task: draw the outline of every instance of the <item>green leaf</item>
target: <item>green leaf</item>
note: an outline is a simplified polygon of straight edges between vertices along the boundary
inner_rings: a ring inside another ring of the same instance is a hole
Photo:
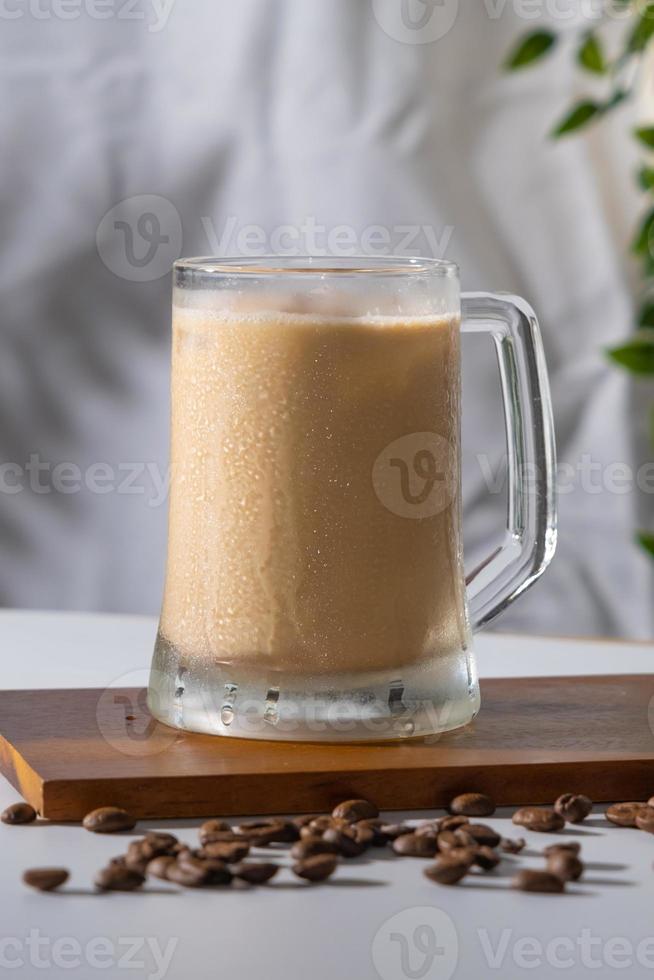
[[[649,148],[654,148],[654,126],[647,127],[641,127],[634,130],[634,134],[639,141]]]
[[[627,51],[631,53],[642,52],[647,46],[654,35],[654,2],[649,2],[640,16],[627,43]]]
[[[597,74],[605,74],[608,66],[604,54],[601,42],[597,35],[593,33],[589,33],[582,43],[577,55],[577,59],[579,64],[588,71]]]
[[[654,188],[654,167],[644,166],[638,171],[638,182],[640,187],[644,190],[649,190]]]
[[[614,361],[635,375],[654,375],[654,328],[644,328],[637,332],[623,345],[610,349],[607,353]]]
[[[599,115],[603,111],[603,107],[598,103],[590,101],[584,101],[577,104],[563,119],[554,129],[551,134],[552,138],[557,138],[577,130],[585,126]]]
[[[545,56],[557,42],[557,35],[551,31],[545,30],[539,30],[525,36],[519,43],[507,59],[504,66],[506,70],[511,71],[525,67],[532,64]]]
[[[654,534],[650,533],[642,532],[637,535],[637,540],[640,545],[644,549],[654,558]]]
[[[641,222],[631,248],[634,253],[638,255],[646,255],[650,254],[650,242],[654,225],[654,208],[651,208],[645,215]]]
[[[654,300],[648,300],[643,303],[638,315],[637,322],[638,327],[654,327]]]

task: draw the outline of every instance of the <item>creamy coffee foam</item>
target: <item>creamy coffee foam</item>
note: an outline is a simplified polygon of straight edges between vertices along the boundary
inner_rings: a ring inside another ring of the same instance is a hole
[[[260,306],[243,308],[191,305],[183,294],[174,307],[173,336],[171,480],[168,564],[161,627],[164,637],[189,659],[305,674],[393,669],[463,649],[467,644],[458,495],[459,445],[459,321],[457,316],[341,316],[336,312],[268,312]]]

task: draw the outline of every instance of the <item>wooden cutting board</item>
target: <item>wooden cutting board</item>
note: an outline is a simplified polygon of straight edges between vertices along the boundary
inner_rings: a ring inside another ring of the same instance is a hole
[[[129,689],[0,692],[0,769],[16,788],[46,819],[76,821],[99,805],[121,805],[140,818],[190,817],[323,811],[345,798],[365,796],[384,809],[413,809],[443,806],[457,793],[469,790],[487,792],[500,804],[548,803],[565,791],[583,792],[596,801],[648,799],[654,792],[654,675],[483,680],[482,709],[474,724],[431,740],[380,744],[319,744],[252,741],[178,732],[154,721],[148,714],[143,690]]]

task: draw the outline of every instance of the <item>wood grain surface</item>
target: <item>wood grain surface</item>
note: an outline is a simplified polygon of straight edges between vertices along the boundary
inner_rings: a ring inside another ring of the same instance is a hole
[[[471,726],[430,739],[380,744],[325,744],[252,741],[179,732],[155,722],[148,713],[143,692],[135,689],[0,691],[0,768],[15,787],[47,819],[66,821],[80,820],[88,810],[101,805],[122,805],[140,818],[190,817],[320,811],[347,797],[364,796],[386,809],[416,809],[443,806],[456,793],[468,790],[488,791],[499,804],[546,803],[565,791],[583,792],[596,801],[648,799],[654,792],[654,675],[629,676],[499,679],[482,681],[482,712]]]

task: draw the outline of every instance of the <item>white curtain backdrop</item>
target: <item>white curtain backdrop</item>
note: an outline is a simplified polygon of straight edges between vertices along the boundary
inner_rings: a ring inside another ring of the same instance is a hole
[[[507,77],[499,68],[516,35],[534,25],[517,3],[407,0],[408,26],[400,18],[402,0],[149,0],[61,5],[15,0],[0,13],[1,96],[0,267],[0,603],[10,606],[142,612],[158,611],[165,554],[166,512],[163,489],[168,449],[169,265],[180,254],[235,253],[247,249],[385,248],[446,257],[461,263],[464,289],[504,289],[524,295],[539,312],[551,375],[562,477],[559,554],[541,582],[496,624],[501,628],[542,633],[652,635],[652,565],[633,543],[634,528],[652,512],[650,495],[620,482],[614,463],[636,469],[647,456],[631,401],[644,398],[606,360],[602,350],[630,330],[635,277],[627,265],[627,243],[640,205],[631,180],[636,158],[627,138],[631,108],[585,136],[554,145],[545,136],[581,84],[565,51],[534,70]],[[464,356],[465,529],[470,560],[491,549],[504,521],[504,494],[490,491],[505,449],[496,366],[485,341],[466,337]]]

